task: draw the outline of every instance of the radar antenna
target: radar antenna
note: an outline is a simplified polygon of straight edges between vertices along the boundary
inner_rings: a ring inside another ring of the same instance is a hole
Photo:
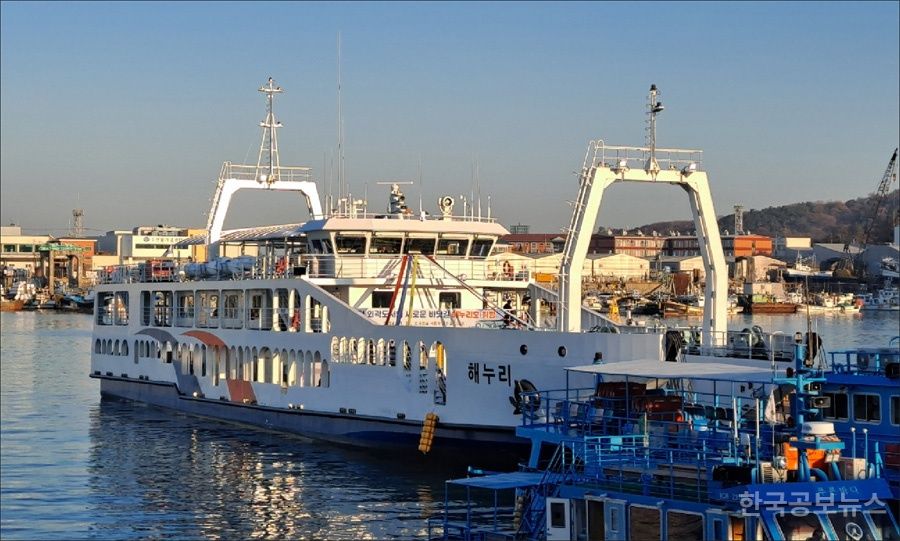
[[[658,99],[660,93],[655,84],[651,84],[648,99],[648,113],[647,144],[650,154],[645,168],[647,172],[654,175],[661,170],[656,159],[656,115],[664,110],[664,106]]]
[[[283,92],[282,88],[275,85],[273,78],[269,77],[266,85],[259,88],[259,92],[265,93],[267,102],[267,115],[265,120],[259,124],[263,129],[262,137],[256,170],[256,181],[270,186],[278,180],[279,170],[279,161],[276,129],[283,125],[275,119],[273,106],[275,94]]]

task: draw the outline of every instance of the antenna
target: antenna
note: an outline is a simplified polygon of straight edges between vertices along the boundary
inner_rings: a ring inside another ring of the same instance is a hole
[[[478,204],[478,217],[480,221],[482,215],[481,200],[480,177],[480,169],[478,159],[476,156],[475,167],[475,182]]]
[[[740,236],[744,234],[743,223],[743,215],[744,207],[741,205],[734,205],[734,224],[735,236]]]
[[[79,208],[72,210],[73,218],[73,225],[71,233],[74,238],[82,238],[84,235],[83,219],[84,213],[83,209]]]
[[[422,177],[421,154],[418,160],[417,168],[418,174],[419,192],[419,215],[421,216],[423,212],[423,192],[424,190]]]
[[[647,137],[647,144],[649,148],[650,156],[646,165],[646,171],[653,173],[658,173],[660,169],[655,155],[656,149],[656,115],[665,109],[658,99],[660,93],[655,84],[651,84],[648,99],[648,116],[649,114]]]
[[[266,94],[267,106],[267,115],[265,120],[259,124],[263,129],[256,171],[256,180],[260,183],[265,183],[269,186],[278,180],[278,175],[280,167],[279,162],[276,129],[282,127],[281,123],[276,120],[274,114],[274,95],[283,92],[282,88],[275,85],[273,78],[269,77],[266,85],[259,88],[259,92]]]
[[[337,35],[337,111],[338,117],[337,121],[338,137],[338,156],[337,158],[339,194],[339,198],[343,197],[346,190],[344,172],[344,155],[343,151],[344,131],[342,113],[342,74],[341,35],[340,30]]]

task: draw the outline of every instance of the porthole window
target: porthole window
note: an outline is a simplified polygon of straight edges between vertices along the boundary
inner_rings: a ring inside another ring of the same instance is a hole
[[[519,350],[522,355],[526,355],[528,351],[528,349],[527,345],[523,344],[522,344],[519,349]]]
[[[565,357],[567,353],[566,347],[564,346],[560,346],[558,349],[558,355],[561,357]]]

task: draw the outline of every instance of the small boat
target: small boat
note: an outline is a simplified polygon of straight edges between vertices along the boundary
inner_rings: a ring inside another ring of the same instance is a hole
[[[25,301],[20,299],[9,299],[4,296],[0,298],[0,311],[5,312],[9,312],[20,311],[24,308]]]
[[[900,389],[900,337],[895,337],[887,345],[859,347],[828,352],[829,358],[821,393],[829,399],[829,405],[821,411],[823,420],[834,423],[836,433],[849,443],[851,452],[858,456],[868,453],[872,456],[883,455],[886,476],[890,485],[894,500],[900,500],[900,434],[897,429],[900,419],[900,401],[897,394]]]
[[[672,300],[662,302],[662,309],[664,317],[703,316],[703,309],[701,306],[697,306]]]
[[[58,308],[61,310],[83,313],[92,313],[94,306],[94,299],[90,293],[86,295],[74,294],[68,294],[59,299]]]
[[[795,303],[781,302],[752,302],[744,306],[744,312],[751,314],[792,314],[797,312],[799,305]]]
[[[795,264],[791,267],[784,269],[783,274],[784,279],[788,281],[797,280],[830,280],[833,276],[833,271],[829,270],[815,270],[815,257],[805,260],[798,255]]]
[[[572,367],[567,372],[595,375],[595,386],[523,393],[526,409],[516,433],[532,442],[528,464],[513,472],[488,472],[470,467],[468,477],[446,481],[444,514],[427,519],[428,539],[529,539],[550,541],[578,539],[696,539],[700,540],[751,539],[771,541],[845,539],[897,539],[900,533],[894,514],[896,500],[891,485],[894,465],[882,446],[858,447],[858,438],[839,430],[838,423],[821,419],[820,412],[829,407],[829,396],[820,390],[824,372],[812,365],[802,335],[796,342],[791,365],[633,361]],[[455,502],[461,494],[466,505]]]
[[[856,297],[862,302],[861,310],[866,311],[900,311],[900,292],[896,286],[887,285],[874,293],[867,293]]]

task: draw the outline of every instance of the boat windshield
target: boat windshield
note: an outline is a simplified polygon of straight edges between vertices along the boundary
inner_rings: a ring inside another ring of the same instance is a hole
[[[798,516],[792,513],[780,514],[776,516],[776,521],[783,534],[783,538],[787,541],[824,541],[829,538],[838,541],[868,541],[898,539],[897,530],[887,512],[883,510],[864,511],[858,510],[841,511],[826,513],[810,513],[803,516]]]

